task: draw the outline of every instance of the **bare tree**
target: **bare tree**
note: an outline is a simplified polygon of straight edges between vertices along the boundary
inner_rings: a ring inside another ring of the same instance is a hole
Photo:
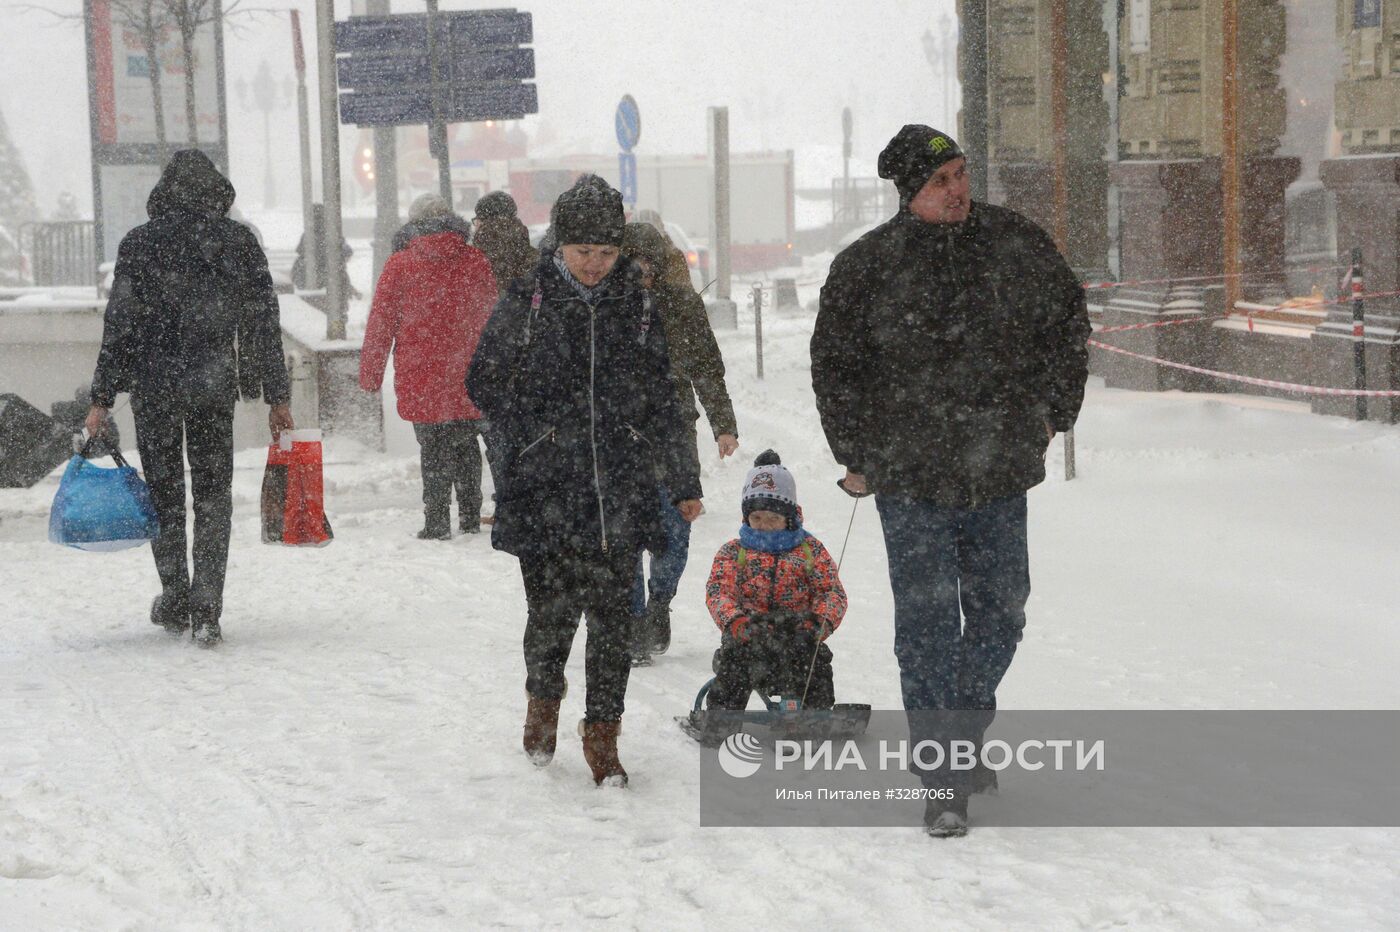
[[[117,14],[120,24],[139,34],[148,64],[147,70],[151,88],[155,130],[160,163],[164,165],[168,161],[169,149],[166,130],[161,77],[163,65],[160,56],[160,47],[162,34],[170,24],[159,0],[111,0],[111,7]]]
[[[157,0],[180,34],[184,69],[185,103],[189,143],[194,146],[198,143],[195,100],[195,67],[194,44],[199,28],[209,24],[222,25],[222,18],[238,12],[243,0],[233,0],[222,10],[216,0]]]
[[[147,60],[159,157],[162,166],[168,160],[169,146],[166,129],[161,80],[162,67],[160,48],[163,33],[172,25],[166,10],[167,0],[109,0],[116,24],[137,34],[140,38]],[[60,20],[82,21],[82,14],[61,13],[43,6],[26,4],[19,7],[22,11],[43,13]]]

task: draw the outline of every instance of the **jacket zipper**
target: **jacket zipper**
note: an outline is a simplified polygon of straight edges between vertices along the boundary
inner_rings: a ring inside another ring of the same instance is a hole
[[[608,541],[596,435],[596,423],[597,419],[595,387],[596,363],[596,306],[589,306],[590,318],[590,389],[589,393],[590,409],[590,438],[592,451],[595,488],[597,496],[600,522],[601,544],[604,553],[608,552]]]
[[[590,384],[589,393],[590,415],[590,440],[592,453],[595,490],[598,502],[600,526],[601,549],[606,554],[609,550],[605,512],[597,447],[596,430],[597,415],[596,406],[596,304],[592,305],[576,294],[570,299],[578,301],[588,308],[590,316]],[[598,304],[615,298],[610,295],[599,298]]]

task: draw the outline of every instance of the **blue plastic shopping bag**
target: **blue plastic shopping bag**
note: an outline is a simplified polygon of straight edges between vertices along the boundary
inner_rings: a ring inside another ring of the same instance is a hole
[[[70,459],[52,505],[49,526],[49,538],[52,542],[88,551],[114,551],[139,546],[157,537],[159,525],[148,487],[135,469],[127,464],[118,450],[109,447],[108,451],[117,464],[116,468],[102,468],[88,461],[85,455],[93,443],[91,439],[81,452]]]

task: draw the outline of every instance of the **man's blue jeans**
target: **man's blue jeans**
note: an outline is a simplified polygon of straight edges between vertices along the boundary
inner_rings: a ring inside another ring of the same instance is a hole
[[[947,719],[947,728],[939,727],[935,716],[911,716],[912,740],[962,738],[979,743],[996,707],[995,692],[1010,664],[1025,625],[1024,607],[1030,592],[1027,538],[1027,502],[1024,494],[970,509],[956,509],[896,496],[878,495],[876,501],[885,538],[895,611],[895,652],[900,670],[904,706],[909,713],[927,710],[985,710],[985,715]]]
[[[668,543],[667,551],[660,556],[652,555],[650,562],[650,600],[668,602],[674,598],[687,562],[691,528],[672,501],[669,489],[659,485],[661,516]],[[632,594],[632,610],[635,617],[646,613],[648,585],[644,575],[645,552],[639,556]]]
[[[995,709],[995,692],[1013,657],[1025,623],[1024,607],[1030,592],[1027,541],[1027,508],[1025,494],[970,509],[954,509],[882,494],[876,500],[886,544],[895,611],[895,652],[900,668],[905,709]]]

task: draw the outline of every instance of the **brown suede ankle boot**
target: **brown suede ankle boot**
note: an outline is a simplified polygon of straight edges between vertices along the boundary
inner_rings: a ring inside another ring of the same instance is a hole
[[[618,758],[617,741],[621,727],[621,722],[600,722],[590,723],[585,720],[580,722],[580,731],[585,759],[591,769],[595,784],[623,787],[627,785],[628,777]]]
[[[523,742],[524,748],[531,761],[537,766],[545,766],[551,761],[556,749],[557,726],[561,700],[557,699],[541,699],[529,695],[527,715],[524,729]]]

